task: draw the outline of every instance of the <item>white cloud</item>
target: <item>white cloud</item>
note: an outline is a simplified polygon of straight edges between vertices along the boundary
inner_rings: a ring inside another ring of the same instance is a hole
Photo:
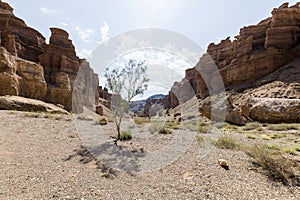
[[[94,35],[94,31],[91,29],[82,29],[79,27],[75,27],[75,28],[78,32],[80,38],[86,42],[89,42],[91,37]]]
[[[86,49],[82,49],[78,51],[78,56],[81,58],[87,58],[91,55],[92,51],[93,50]]]
[[[65,22],[64,22],[59,23],[63,26],[65,26],[65,27],[69,25]]]
[[[108,33],[110,28],[106,21],[103,21],[104,25],[100,28],[100,32],[102,37],[101,43],[106,41],[107,39],[108,41]]]
[[[46,7],[41,7],[40,10],[42,13],[47,14],[54,13],[58,12],[58,10],[50,9]]]

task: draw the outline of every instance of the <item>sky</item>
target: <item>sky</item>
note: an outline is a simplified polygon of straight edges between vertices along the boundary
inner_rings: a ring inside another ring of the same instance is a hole
[[[79,58],[88,57],[100,44],[125,32],[143,28],[153,28],[167,30],[180,34],[188,38],[205,50],[211,42],[218,43],[229,36],[233,38],[239,33],[239,29],[245,26],[254,25],[266,18],[271,16],[271,11],[276,7],[287,1],[281,0],[255,0],[251,1],[231,0],[211,0],[207,1],[197,0],[105,0],[87,0],[83,1],[75,0],[28,0],[24,1],[18,0],[3,0],[11,5],[14,9],[14,14],[25,21],[27,25],[34,28],[43,34],[48,40],[50,36],[50,27],[57,27],[66,30],[74,44]],[[184,65],[178,67],[178,73],[183,77],[185,63],[177,60],[176,63],[184,63]],[[155,59],[162,59],[160,51]],[[290,5],[294,4],[298,1],[289,1]],[[160,65],[168,65],[171,63],[160,63]],[[165,88],[171,88],[168,84]]]
[[[44,0],[40,1],[34,0],[3,0],[13,6],[15,15],[25,20],[28,25],[38,30],[47,38],[49,38],[50,32],[49,27],[56,27],[62,28],[68,31],[80,57],[92,51],[104,40],[124,32],[146,27],[165,29],[171,30],[187,36],[196,42],[205,50],[210,42],[217,42],[229,36],[233,37],[238,34],[240,28],[246,25],[256,24],[261,20],[271,15],[272,8],[279,6],[286,1],[280,0],[255,0],[251,1],[231,0],[211,0],[207,1],[197,0],[95,0],[87,0],[83,1],[75,0]],[[298,1],[288,1],[293,4]]]

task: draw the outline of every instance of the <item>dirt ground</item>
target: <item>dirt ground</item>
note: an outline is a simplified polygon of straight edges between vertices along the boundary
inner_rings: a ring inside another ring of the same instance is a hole
[[[91,155],[82,147],[88,144],[93,155],[97,150],[97,144],[91,135],[82,135],[82,131],[78,127],[79,121],[70,116],[40,115],[35,116],[21,112],[7,111],[0,111],[0,199],[202,199],[279,199],[300,199],[300,188],[286,186],[281,183],[272,181],[266,176],[258,171],[249,160],[250,159],[243,151],[229,150],[222,150],[215,148],[206,149],[195,140],[184,145],[185,149],[168,155],[175,155],[173,160],[164,155],[160,156],[168,160],[162,160],[158,157],[153,157],[153,167],[150,166],[139,172],[126,168],[105,169],[105,163],[90,160]],[[167,135],[156,135],[148,136],[147,130],[139,129],[139,136],[130,141],[119,143],[125,150],[145,158],[153,151],[157,153],[166,146],[170,146],[170,140],[185,132],[179,130]],[[226,159],[229,164],[229,170],[225,170],[218,165],[218,159]],[[107,137],[114,134],[111,124],[102,129]],[[99,125],[89,125],[85,131],[94,132],[90,129],[99,127]],[[181,138],[180,144],[190,138]],[[104,150],[112,147],[110,146],[103,146]],[[122,160],[123,153],[117,158]],[[113,163],[121,160],[109,160]],[[101,159],[101,152],[97,152]],[[143,167],[148,163],[144,161]],[[85,123],[92,123],[90,120]],[[159,166],[159,162],[164,164]]]

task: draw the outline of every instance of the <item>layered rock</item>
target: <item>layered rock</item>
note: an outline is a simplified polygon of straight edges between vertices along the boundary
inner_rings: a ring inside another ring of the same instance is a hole
[[[24,21],[14,16],[13,9],[9,4],[5,3],[0,0],[0,46],[2,46],[0,50],[0,95],[18,95],[29,98],[37,99],[52,103],[61,105],[68,110],[72,110],[72,93],[75,81],[81,67],[88,79],[82,89],[83,94],[88,94],[87,100],[85,96],[85,105],[98,104],[101,96],[105,100],[109,100],[110,96],[106,88],[97,88],[99,84],[98,77],[94,72],[86,61],[79,59],[76,55],[75,48],[71,41],[67,32],[61,29],[55,28],[51,28],[51,35],[49,44],[46,44],[45,39],[42,34],[26,25]]]
[[[46,97],[47,87],[44,77],[44,71],[42,66],[33,62],[28,61],[16,57],[11,55],[4,47],[0,47],[0,96],[5,95],[19,95],[25,97],[34,99],[45,100]]]
[[[229,37],[217,44],[213,43],[208,46],[207,53],[202,56],[194,68],[186,70],[186,77],[179,83],[175,83],[168,97],[166,97],[166,107],[174,107],[181,103],[178,99],[178,96],[183,96],[186,91],[182,85],[188,83],[193,88],[194,92],[198,98],[203,100],[209,96],[218,93],[225,91],[223,90],[237,92],[252,87],[255,82],[285,65],[289,63],[300,56],[300,12],[299,3],[290,7],[285,3],[279,8],[275,8],[272,12],[272,17],[266,19],[255,25],[242,28],[239,34],[232,42]],[[208,111],[203,113],[211,117]],[[199,110],[207,110],[207,106],[205,108]]]
[[[43,53],[39,56],[39,62],[44,66],[45,72],[45,78],[48,85],[46,100],[47,102],[59,104],[64,105],[67,110],[72,110],[72,88],[78,72],[80,64],[80,59],[76,55],[75,48],[72,43],[67,32],[63,30],[56,28],[51,28],[51,32],[50,43],[47,45],[45,45],[45,49]]]
[[[43,44],[45,44],[45,39],[43,35],[37,31],[27,26],[24,21],[14,16],[13,12],[13,8],[6,3],[0,1],[0,24],[1,46],[5,47],[11,54],[27,60],[36,62],[38,61],[38,57],[43,51]]]

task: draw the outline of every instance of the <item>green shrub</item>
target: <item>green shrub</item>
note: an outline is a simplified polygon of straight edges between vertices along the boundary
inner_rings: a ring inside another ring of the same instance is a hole
[[[122,141],[131,140],[132,138],[131,131],[129,130],[127,131],[122,131],[121,135],[120,136],[120,140]]]
[[[297,151],[298,153],[300,150],[300,146],[289,146],[291,147],[286,147],[282,148],[282,151],[289,154],[293,155],[297,155]]]

